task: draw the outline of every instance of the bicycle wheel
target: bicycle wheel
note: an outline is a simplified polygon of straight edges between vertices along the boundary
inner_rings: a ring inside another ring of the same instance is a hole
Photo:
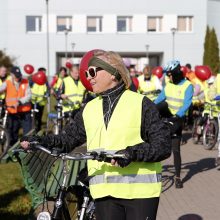
[[[9,135],[6,129],[1,126],[0,127],[0,158],[1,158],[6,154],[9,147],[10,141],[9,139]]]
[[[209,124],[205,124],[204,128],[203,139],[203,145],[206,150],[211,150],[215,145],[217,141],[218,135],[218,125],[217,121],[214,120],[210,120]]]
[[[198,130],[200,118],[196,118],[194,121],[192,131],[192,140],[194,144],[198,144],[199,140],[200,140],[201,134],[198,134],[197,130],[198,132]]]

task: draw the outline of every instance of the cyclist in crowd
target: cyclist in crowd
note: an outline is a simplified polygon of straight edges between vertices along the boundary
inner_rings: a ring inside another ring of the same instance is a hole
[[[137,92],[138,86],[139,84],[137,76],[137,72],[135,68],[131,66],[128,67],[128,68],[130,75],[131,80],[131,84],[129,88],[131,91]]]
[[[184,78],[181,68],[180,62],[176,60],[171,60],[164,69],[164,70],[169,78],[169,81],[159,95],[155,102],[162,117],[167,118],[173,125],[171,131],[173,135],[172,140],[172,149],[174,158],[175,176],[175,188],[182,188],[183,186],[180,175],[181,171],[181,154],[180,149],[182,134],[183,124],[186,113],[190,106],[192,102],[193,90],[193,86],[189,81]]]
[[[212,100],[216,100],[218,102],[215,104],[219,105],[217,107],[220,115],[220,73],[218,73],[215,80],[213,84],[209,90],[208,95],[211,101]],[[216,160],[216,165],[219,166],[220,164],[220,130],[219,128],[218,141],[218,154]],[[220,116],[218,116],[218,124],[220,128]]]
[[[157,76],[152,75],[150,66],[145,66],[143,70],[143,75],[142,75],[138,77],[139,85],[138,91],[142,94],[147,96],[150,100],[154,101],[158,95],[161,90],[162,90],[162,86],[160,82],[160,81]]]
[[[59,73],[54,76],[52,81],[50,85],[51,90],[51,94],[55,95],[58,94],[59,94],[61,88],[62,82],[63,84],[63,79],[68,76],[67,71],[68,70],[64,67],[60,67],[59,72]]]
[[[195,72],[193,71],[190,63],[187,63],[185,66],[187,70],[185,78],[186,77],[193,85],[193,82],[196,77]]]
[[[32,96],[31,97],[32,107],[33,109],[35,104],[36,106],[37,112],[36,110],[35,115],[36,129],[35,127],[36,132],[40,131],[41,130],[42,122],[42,118],[44,110],[44,108],[47,102],[47,96],[49,95],[49,91],[50,91],[48,82],[47,82],[43,85],[38,85],[38,84],[31,81],[31,84],[30,82]],[[46,70],[44,67],[40,67],[39,69],[38,67],[38,72],[41,71],[43,71],[46,75]]]
[[[7,72],[7,70],[6,65],[5,67],[2,63],[0,66],[0,87],[4,81],[5,82],[8,78],[9,80],[10,76]],[[3,105],[4,105],[5,101],[5,93],[1,93],[0,96],[0,104]],[[2,111],[0,117],[4,115],[4,111]]]
[[[209,95],[208,96],[210,88],[212,88],[213,84],[215,81],[215,76],[211,76],[207,81],[207,83],[208,87],[204,90],[204,101],[211,104],[216,105],[216,101],[212,100],[210,100]],[[201,135],[202,133],[202,127],[207,120],[208,116],[210,109],[209,111],[209,106],[208,106],[205,104],[204,104],[203,117],[202,116],[198,124],[197,130],[197,134]],[[214,111],[213,116],[216,117],[217,117],[217,115]],[[216,110],[218,109],[213,109]]]
[[[7,70],[6,65],[5,67],[2,63],[0,66],[0,85],[8,79],[10,78],[10,76],[7,72]],[[4,100],[5,98],[5,94],[3,93],[1,94],[0,95],[0,100]]]
[[[81,106],[83,99],[85,95],[86,90],[79,78],[79,70],[78,66],[73,66],[70,71],[70,75],[67,77],[63,79],[63,82],[61,86],[61,97],[63,100],[63,111],[65,115],[65,112],[69,112],[71,111],[73,115],[71,116],[75,117],[74,116]]]
[[[18,134],[20,126],[20,123],[22,126],[24,135],[28,133],[31,129],[31,91],[29,85],[28,80],[22,78],[22,74],[19,67],[15,66],[14,65],[11,69],[11,78],[2,83],[0,87],[0,92],[5,92],[5,100],[8,113],[9,129],[8,129],[10,137],[10,146],[11,146],[17,142],[18,138]]]
[[[40,137],[36,136],[23,137],[21,140],[21,146],[27,149],[30,141],[37,141],[47,148],[60,147],[63,151],[68,152],[87,141],[87,151],[102,151],[124,153],[127,158],[115,158],[111,160],[111,163],[101,162],[93,160],[88,162],[88,172],[90,179],[90,192],[96,203],[96,220],[144,220],[148,219],[155,220],[161,191],[161,161],[169,157],[171,153],[171,141],[170,130],[167,125],[160,120],[158,112],[155,105],[146,97],[140,94],[133,92],[128,89],[131,83],[129,73],[125,66],[121,57],[116,52],[97,50],[89,61],[86,76],[98,97],[87,103],[76,115],[73,122],[65,127],[62,134],[44,136]]]

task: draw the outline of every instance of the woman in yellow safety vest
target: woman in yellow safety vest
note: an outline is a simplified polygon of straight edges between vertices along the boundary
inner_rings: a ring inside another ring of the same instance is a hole
[[[154,101],[158,108],[162,117],[167,118],[173,125],[171,131],[173,133],[172,142],[172,149],[174,157],[175,177],[175,188],[182,188],[183,184],[180,176],[181,172],[181,155],[180,146],[182,135],[182,131],[184,119],[187,112],[192,102],[193,91],[193,87],[190,81],[186,80],[181,70],[181,66],[179,60],[171,60],[164,69],[164,71],[170,80],[166,85],[155,101]]]
[[[94,93],[99,94],[96,98],[87,103],[76,115],[73,122],[65,127],[63,134],[38,137],[39,136],[23,137],[20,144],[24,148],[28,148],[30,140],[36,140],[48,148],[59,147],[69,151],[87,141],[87,151],[94,151],[117,152],[126,154],[126,158],[115,158],[111,160],[111,163],[95,161],[95,160],[88,161],[88,173],[90,177],[89,185],[91,194],[96,203],[96,220],[144,220],[148,219],[155,220],[161,191],[161,161],[169,157],[171,152],[170,129],[160,120],[158,112],[155,106],[149,99],[142,95],[129,90],[130,82],[129,72],[124,65],[122,58],[116,53],[97,50],[89,61],[88,68],[86,72],[86,76],[92,87]]]

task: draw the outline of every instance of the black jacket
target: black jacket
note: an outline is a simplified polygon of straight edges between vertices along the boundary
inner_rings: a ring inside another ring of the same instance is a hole
[[[171,138],[170,131],[169,127],[160,120],[158,111],[154,103],[150,101],[147,97],[143,97],[142,110],[141,135],[144,142],[133,146],[127,146],[131,149],[138,152],[141,156],[141,160],[139,157],[139,161],[154,162],[161,161],[169,157],[171,153]],[[74,121],[66,126],[63,130],[61,134],[57,135],[49,135],[41,137],[38,137],[38,139],[42,145],[48,148],[56,147],[61,148],[65,152],[69,152],[76,147],[81,145],[86,142],[86,133],[83,120],[82,114],[84,109],[83,108],[74,116]],[[112,114],[121,96],[125,90],[125,84],[120,84],[120,85],[101,94],[103,101],[103,112],[105,123],[106,128],[107,126]]]

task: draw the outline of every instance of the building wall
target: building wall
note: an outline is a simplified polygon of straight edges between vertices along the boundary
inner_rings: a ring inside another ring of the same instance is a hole
[[[150,58],[156,54],[160,55],[159,65],[162,65],[172,58],[172,54],[173,36],[170,30],[172,27],[176,27],[177,15],[192,15],[194,19],[193,33],[175,33],[175,58],[179,59],[183,65],[188,62],[194,66],[202,62],[203,47],[205,31],[207,23],[207,0],[185,0],[183,5],[181,0],[114,0],[92,0],[94,1],[84,0],[79,1],[73,0],[49,0],[49,22],[50,56],[50,75],[53,75],[58,67],[57,63],[57,52],[64,55],[65,51],[65,34],[56,32],[56,15],[69,15],[73,16],[73,31],[68,34],[68,51],[70,56],[72,52],[71,42],[75,43],[74,53],[76,57],[75,61],[79,62],[78,56],[91,49],[98,48],[116,51],[126,56],[132,57],[135,53],[137,57],[142,57],[138,68],[142,68],[145,62],[146,46],[144,45],[149,44],[149,54]],[[43,66],[47,67],[46,22],[46,1],[24,0],[7,0],[0,0],[1,7],[0,20],[0,25],[4,31],[0,27],[0,48],[7,48],[7,53],[12,56],[16,57],[16,64],[22,67],[28,63],[32,64],[36,68]],[[27,15],[43,15],[43,31],[40,33],[26,33],[26,27],[25,20]],[[86,28],[86,16],[91,16],[96,15],[103,16],[103,33],[87,33]],[[116,17],[121,15],[133,16],[133,33],[117,33],[116,28]],[[146,29],[147,16],[163,16],[164,20],[163,25],[164,29],[162,33],[149,33]]]

